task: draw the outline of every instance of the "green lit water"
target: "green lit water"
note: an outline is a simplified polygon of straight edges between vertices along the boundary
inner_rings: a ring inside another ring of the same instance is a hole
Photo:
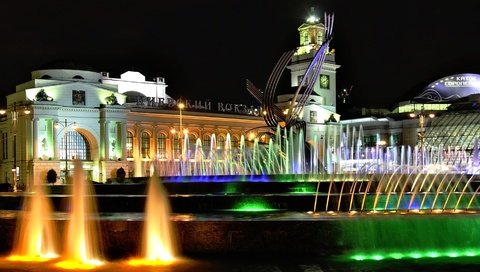
[[[475,214],[441,214],[437,215],[428,214],[424,215],[384,215],[354,216],[340,222],[341,236],[338,242],[345,250],[345,257],[351,260],[363,261],[364,260],[409,259],[474,257],[480,256],[480,216]]]
[[[471,194],[466,194],[461,197],[457,194],[444,194],[438,195],[435,200],[435,196],[432,192],[425,197],[425,193],[415,194],[417,195],[404,194],[399,201],[399,194],[392,194],[388,196],[384,194],[377,196],[373,194],[366,196],[363,209],[365,211],[374,211],[419,210],[427,211],[436,210],[452,210],[456,208],[462,210],[466,210],[471,203],[470,209],[471,208],[479,207],[477,198],[474,198],[470,204],[471,198]],[[362,195],[356,196],[356,207],[359,208],[363,199]]]

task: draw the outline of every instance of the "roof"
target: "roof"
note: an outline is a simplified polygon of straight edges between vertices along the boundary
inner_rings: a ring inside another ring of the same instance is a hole
[[[412,99],[417,102],[425,103],[438,102],[451,102],[461,98],[480,93],[480,74],[464,73],[462,74],[457,74],[444,77],[435,81],[431,83],[426,87],[424,89],[422,93]]]
[[[94,72],[98,72],[97,69],[96,69],[89,65],[81,63],[76,62],[72,60],[62,60],[58,61],[54,61],[43,65],[36,70],[40,70],[55,69],[78,70],[89,71]]]

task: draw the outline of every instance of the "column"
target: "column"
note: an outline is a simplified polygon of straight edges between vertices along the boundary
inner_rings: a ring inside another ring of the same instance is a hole
[[[157,137],[158,139],[157,132],[159,131],[159,127],[155,125],[153,125],[152,129],[152,133],[153,145],[150,145],[154,148],[153,149],[150,153],[154,155],[151,158],[153,162],[158,156],[157,152],[158,150],[158,144]]]
[[[105,161],[108,161],[110,158],[110,151],[109,153],[110,147],[110,143],[109,134],[110,136],[109,125],[110,121],[106,120],[105,119],[103,126],[104,124],[104,143],[105,141],[104,149]]]
[[[32,128],[33,126],[32,133],[33,151],[33,158],[31,159],[35,160],[38,159],[38,140],[39,142],[38,135],[38,118],[32,118]]]
[[[53,144],[54,152],[54,157],[56,160],[60,160],[59,151],[59,147],[61,143],[59,136],[60,132],[62,128],[58,127],[58,129],[54,124],[54,136],[53,134],[54,142],[54,146]],[[58,120],[54,120],[54,123],[58,123]]]
[[[141,153],[141,127],[139,126],[135,126],[134,140],[133,143],[133,153],[135,165],[135,172],[134,176],[137,177],[143,176],[143,169]]]
[[[127,156],[126,140],[127,136],[126,122],[124,120],[121,124],[120,122],[120,136],[117,138],[120,138],[121,152],[120,157],[123,159],[121,160],[126,160]]]
[[[174,135],[172,132],[174,128],[173,124],[171,124],[168,131],[166,143],[167,155],[167,159],[172,160],[174,159],[173,144],[174,141],[173,140]]]
[[[137,141],[133,141],[137,144],[134,144],[134,159],[139,160],[141,160],[143,157],[142,151],[141,148],[142,148],[141,144],[142,136],[141,128],[138,126],[136,128],[135,134],[136,138],[135,140]]]

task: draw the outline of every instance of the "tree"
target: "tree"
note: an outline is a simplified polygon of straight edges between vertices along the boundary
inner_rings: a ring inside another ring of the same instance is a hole
[[[119,183],[123,183],[125,178],[126,174],[125,170],[121,167],[117,169],[116,174],[116,181]]]
[[[48,183],[52,183],[52,184],[56,182],[57,178],[57,174],[55,170],[54,169],[50,169],[47,173],[47,179]]]

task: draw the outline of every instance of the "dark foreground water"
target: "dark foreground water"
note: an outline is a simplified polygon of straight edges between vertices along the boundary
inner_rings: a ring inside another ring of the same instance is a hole
[[[335,271],[341,272],[394,271],[480,271],[480,251],[473,251],[480,248],[480,214],[404,215],[357,215],[316,216],[303,213],[263,213],[257,214],[243,213],[237,214],[228,213],[224,214],[174,214],[172,218],[183,232],[182,241],[183,249],[193,244],[199,246],[185,253],[184,259],[172,265],[152,267],[147,266],[131,267],[124,258],[113,258],[107,263],[90,271],[114,271],[215,272],[219,271],[248,272],[283,272],[287,271],[300,272]],[[113,236],[120,241],[138,240],[143,214],[139,213],[112,213],[99,216],[107,230],[124,230],[117,227],[122,226],[127,230],[127,226],[134,225],[130,232],[126,231],[120,236]],[[79,271],[56,268],[56,260],[45,263],[31,263],[11,262],[0,258],[0,271]],[[0,218],[9,223],[13,234],[17,212],[13,211],[0,211]],[[239,240],[234,243],[237,247],[227,247],[222,242],[230,236],[221,234],[228,233],[233,229]],[[394,252],[403,252],[402,260],[390,259],[375,261],[376,256],[388,256]],[[137,243],[119,243],[119,247],[130,254],[137,248]],[[417,253],[421,248],[443,250],[446,254]],[[472,249],[472,257],[467,257],[460,251],[450,251],[451,248]],[[69,217],[64,213],[56,213],[52,216],[60,222]],[[372,257],[360,261],[352,260],[352,256],[357,256],[362,253]],[[333,256],[327,252],[339,252],[339,249],[344,249],[345,256]],[[248,245],[238,254],[232,251],[242,245]],[[199,238],[202,233],[216,233],[216,235],[206,235],[203,239]],[[220,246],[214,250],[207,251],[212,244]],[[266,233],[270,236],[255,236],[259,233]],[[6,238],[0,241],[0,246],[6,244]],[[272,250],[281,250],[282,254],[275,254]],[[416,257],[429,255],[437,257],[425,258]],[[111,223],[119,221],[118,226]],[[330,250],[336,246],[338,250]],[[270,248],[262,251],[261,248]]]

